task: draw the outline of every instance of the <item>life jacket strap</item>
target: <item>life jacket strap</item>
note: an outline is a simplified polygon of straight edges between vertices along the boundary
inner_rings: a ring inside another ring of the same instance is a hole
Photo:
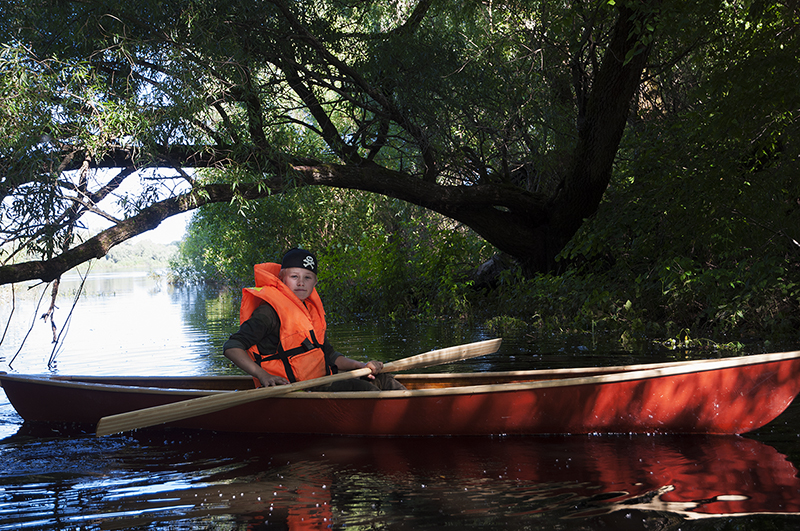
[[[317,348],[321,349],[322,347],[315,335],[314,330],[310,330],[310,338],[304,339],[300,346],[288,350],[284,350],[282,344],[279,343],[277,353],[267,356],[257,355],[256,362],[260,364],[265,361],[281,360],[288,380],[292,383],[296,382],[297,380],[290,362],[291,357],[308,352]],[[339,371],[337,367],[328,365],[326,360],[326,373],[330,375]]]

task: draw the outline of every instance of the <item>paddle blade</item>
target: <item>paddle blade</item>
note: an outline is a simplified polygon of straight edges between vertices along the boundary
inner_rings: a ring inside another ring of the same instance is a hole
[[[502,342],[501,338],[489,340],[439,349],[407,358],[384,364],[383,372],[395,372],[412,369],[419,369],[473,358],[494,353],[499,349]]]

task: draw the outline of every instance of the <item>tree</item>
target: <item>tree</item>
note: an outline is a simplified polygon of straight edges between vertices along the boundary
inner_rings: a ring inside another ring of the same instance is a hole
[[[611,177],[615,157],[656,38],[683,12],[681,27],[701,34],[714,9],[691,11],[665,1],[535,2],[395,2],[203,0],[116,2],[115,0],[3,3],[0,105],[4,114],[0,152],[3,248],[0,284],[33,279],[51,280],[84,261],[103,256],[112,246],[154,227],[169,216],[211,203],[254,199],[300,186],[315,185],[364,190],[415,203],[466,224],[501,251],[514,256],[529,271],[552,270],[558,253],[599,205]],[[106,218],[113,226],[82,242],[79,230],[91,212]],[[121,214],[100,208],[101,202],[121,193],[124,182],[138,178],[142,184],[138,194],[120,196]],[[189,187],[174,188],[176,178]]]

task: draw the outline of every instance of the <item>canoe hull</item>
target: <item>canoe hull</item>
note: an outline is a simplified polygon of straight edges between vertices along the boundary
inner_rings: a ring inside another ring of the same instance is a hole
[[[602,369],[602,375],[582,376],[580,372],[565,371],[567,378],[552,376],[559,371],[521,371],[504,383],[480,383],[469,385],[372,393],[297,393],[262,400],[169,424],[176,427],[234,432],[400,436],[429,436],[614,433],[683,433],[738,434],[755,430],[779,416],[800,392],[800,352],[715,360],[704,363],[644,365],[631,370],[623,367]],[[173,384],[145,378],[111,386],[101,381],[1,375],[0,379],[11,402],[25,421],[62,422],[95,425],[101,417],[224,391],[132,386],[127,383],[168,386]],[[237,388],[233,378],[212,379],[226,389]]]

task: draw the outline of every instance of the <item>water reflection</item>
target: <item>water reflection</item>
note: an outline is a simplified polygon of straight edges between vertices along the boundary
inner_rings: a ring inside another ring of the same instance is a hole
[[[566,437],[405,439],[265,437],[251,438],[167,430],[130,437],[102,438],[29,438],[22,433],[6,443],[0,456],[5,465],[0,501],[1,529],[40,527],[66,529],[86,521],[104,528],[199,526],[230,524],[252,528],[396,527],[407,523],[416,529],[438,526],[528,528],[532,521],[576,519],[590,526],[626,523],[626,529],[650,529],[655,520],[662,523],[757,514],[800,514],[800,484],[795,467],[773,447],[751,439],[733,436],[679,437]],[[25,444],[24,461],[17,458],[19,446]],[[48,465],[40,469],[37,459]]]
[[[235,291],[218,293],[195,286],[174,287],[157,275],[139,272],[92,273],[85,283],[82,296],[73,310],[74,297],[82,279],[76,274],[63,276],[55,318],[59,330],[71,315],[66,331],[61,337],[54,365],[47,367],[53,347],[49,324],[38,319],[47,304],[50,289],[41,285],[29,289],[17,288],[11,325],[0,349],[0,369],[23,373],[44,373],[110,375],[164,375],[226,374],[237,370],[221,355],[221,345],[238,326],[239,293]],[[380,322],[351,319],[340,321],[332,318],[327,332],[337,350],[356,359],[394,360],[438,348],[488,339],[495,335],[477,324],[464,321],[435,321],[399,320]],[[616,353],[612,358],[607,348],[586,348],[587,337],[531,337],[505,338],[501,352],[493,356],[430,369],[440,371],[513,370],[574,366],[577,360],[586,365],[638,363],[664,360],[663,352]],[[11,295],[1,291],[0,323],[5,324],[11,312]],[[45,295],[39,312],[36,304]],[[22,351],[16,353],[27,334]],[[7,366],[16,355],[13,366]]]

